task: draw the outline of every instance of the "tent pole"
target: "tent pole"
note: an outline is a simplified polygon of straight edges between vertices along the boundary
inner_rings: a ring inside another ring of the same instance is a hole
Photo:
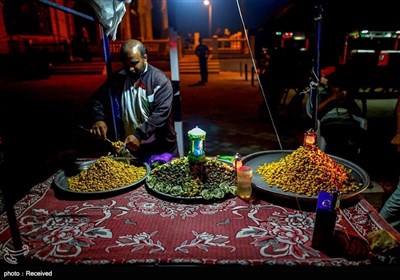
[[[312,113],[312,119],[314,131],[318,131],[318,97],[319,93],[320,71],[320,53],[321,37],[322,17],[323,9],[321,1],[317,0],[315,6],[314,5],[315,10],[314,25],[314,61],[313,70],[312,81],[310,89],[310,94],[311,102],[313,110]]]

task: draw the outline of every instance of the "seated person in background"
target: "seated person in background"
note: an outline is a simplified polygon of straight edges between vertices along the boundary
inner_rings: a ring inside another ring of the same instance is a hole
[[[139,159],[145,160],[154,155],[165,153],[169,153],[173,156],[178,156],[177,141],[172,117],[173,91],[171,82],[162,71],[149,64],[145,47],[140,41],[131,39],[122,43],[121,50],[121,57],[124,68],[112,74],[111,78],[100,87],[89,103],[89,109],[92,122],[90,132],[101,139],[107,139],[109,126],[112,122],[112,113],[114,113],[117,130],[117,140],[123,141],[133,156]],[[110,108],[109,89],[113,97],[113,108]]]
[[[400,175],[398,184],[395,190],[388,199],[383,206],[380,212],[383,218],[384,218],[398,231],[400,231]],[[397,152],[400,152],[400,95],[396,104],[396,118],[397,124],[396,129],[396,133],[391,142],[396,148]]]
[[[326,82],[328,84],[323,84],[320,93],[320,101],[318,105],[318,115],[321,123],[326,120],[331,119],[349,119],[355,116],[361,116],[361,110],[353,99],[349,97],[346,90],[342,90],[338,82],[334,76],[328,76]]]
[[[396,133],[392,140],[391,139],[391,144],[395,145],[398,152],[400,152],[400,96],[399,96],[397,101],[395,109],[396,115],[396,121],[397,125],[396,129]]]
[[[367,121],[361,117],[361,110],[355,101],[349,95],[344,89],[346,85],[344,80],[340,78],[334,73],[322,80],[319,93],[318,118],[320,121],[320,133],[321,139],[320,148],[328,153],[348,159],[353,160],[357,158],[360,152],[366,137]]]

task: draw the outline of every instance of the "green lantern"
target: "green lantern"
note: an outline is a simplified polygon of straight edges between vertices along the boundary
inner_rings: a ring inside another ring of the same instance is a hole
[[[196,127],[188,132],[188,136],[190,141],[190,148],[189,155],[197,157],[202,157],[205,153],[205,144],[206,132],[198,127],[197,125]]]
[[[196,127],[188,132],[188,136],[190,141],[190,149],[188,155],[188,159],[190,170],[191,176],[193,179],[197,179],[204,183],[206,178],[205,169],[206,156],[205,155],[205,144],[206,132],[196,126]]]

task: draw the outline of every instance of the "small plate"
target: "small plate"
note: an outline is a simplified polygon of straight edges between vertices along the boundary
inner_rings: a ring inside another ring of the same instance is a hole
[[[140,167],[141,166],[145,167],[147,173],[141,179],[130,184],[109,190],[100,191],[86,192],[82,192],[69,189],[69,185],[68,180],[71,176],[66,175],[65,171],[59,171],[56,175],[54,181],[55,186],[59,189],[65,192],[77,194],[82,195],[91,195],[111,193],[120,191],[125,189],[132,188],[135,186],[142,184],[147,177],[150,171],[150,166],[146,163],[135,164],[131,160],[130,164]],[[92,160],[81,163],[77,166],[77,171],[79,172],[89,168],[96,160]],[[114,158],[115,160],[122,161],[126,161],[126,158]]]

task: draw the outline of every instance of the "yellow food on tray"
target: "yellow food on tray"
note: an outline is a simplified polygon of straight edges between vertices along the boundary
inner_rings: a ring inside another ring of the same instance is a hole
[[[116,142],[112,142],[112,146],[113,146],[115,150],[116,156],[123,156],[123,155],[125,151],[124,142],[120,141],[114,141]]]
[[[355,191],[360,188],[355,182],[350,170],[335,161],[317,147],[305,147],[301,146],[285,157],[281,158],[278,162],[266,163],[258,167],[257,172],[262,176],[263,180],[271,186],[275,186],[289,192],[310,196],[315,196],[321,191],[332,192],[337,189],[344,193]]]
[[[146,169],[142,166],[138,167],[127,163],[103,156],[94,162],[88,169],[81,171],[78,175],[68,178],[69,189],[81,192],[86,192],[105,191],[114,189],[128,185],[138,181],[146,175]]]

